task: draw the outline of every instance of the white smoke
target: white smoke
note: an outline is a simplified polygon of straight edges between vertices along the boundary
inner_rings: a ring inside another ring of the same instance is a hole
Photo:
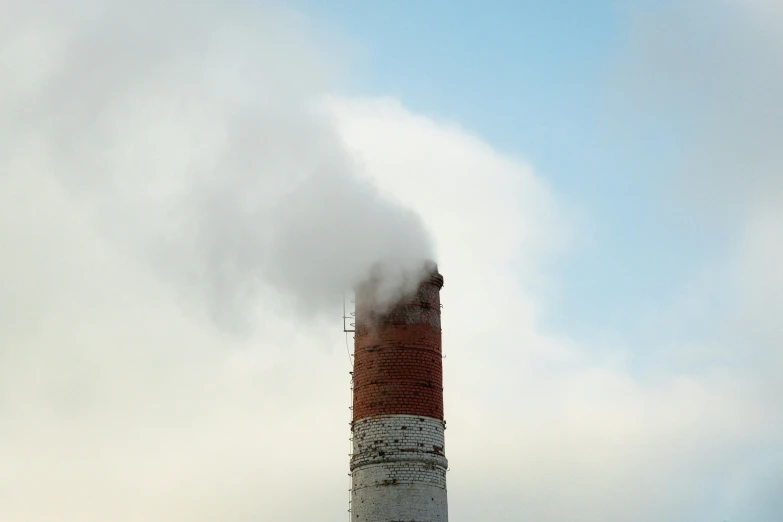
[[[278,292],[290,306],[310,314],[336,304],[340,294],[365,278],[374,264],[387,266],[387,286],[397,288],[418,275],[422,261],[433,257],[432,243],[417,214],[387,198],[362,173],[359,164],[346,152],[319,104],[330,83],[326,61],[305,36],[310,28],[290,13],[251,2],[148,3],[83,1],[63,2],[3,3],[4,20],[0,28],[0,127],[3,176],[40,176],[63,185],[103,228],[105,234],[132,255],[146,260],[181,293],[198,295],[224,327],[246,321],[258,293]]]
[[[309,521],[329,510],[342,520],[343,484],[344,453],[332,449],[346,437],[346,360],[321,333],[320,324],[300,320],[330,309],[332,333],[339,328],[339,295],[365,276],[377,262],[393,267],[388,280],[416,273],[417,259],[432,257],[431,243],[417,215],[383,195],[345,150],[320,104],[336,66],[320,54],[312,29],[294,14],[255,1],[141,2],[99,0],[0,2],[0,395],[0,520],[7,522],[179,522],[283,520],[286,515]],[[252,325],[251,335],[228,335],[204,321],[205,311],[225,330]],[[309,438],[303,418],[319,426],[319,438]],[[302,490],[315,502],[290,509]],[[308,447],[293,456],[293,445]]]

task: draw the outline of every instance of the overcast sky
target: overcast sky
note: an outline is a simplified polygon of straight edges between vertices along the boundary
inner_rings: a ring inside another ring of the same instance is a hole
[[[783,484],[783,330],[778,319],[783,308],[783,125],[783,9],[772,0],[590,2],[317,2],[127,2],[123,0],[0,1],[0,316],[0,520],[10,522],[344,521],[348,515],[349,357],[341,323],[341,293],[382,264],[386,302],[417,279],[421,259],[436,258],[445,279],[442,297],[450,518],[455,522],[481,520],[564,522],[779,522]]]

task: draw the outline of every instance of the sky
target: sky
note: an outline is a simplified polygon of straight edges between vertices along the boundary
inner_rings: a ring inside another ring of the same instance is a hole
[[[341,294],[376,269],[384,273],[383,306],[417,281],[420,259],[435,258],[446,281],[442,292],[449,511],[452,520],[777,522],[783,507],[783,417],[780,413],[783,333],[777,318],[783,307],[783,152],[782,8],[771,0],[504,2],[212,1],[158,4],[108,0],[0,2],[0,159],[0,493],[0,519],[11,522],[345,520],[348,515],[349,341],[341,331]]]

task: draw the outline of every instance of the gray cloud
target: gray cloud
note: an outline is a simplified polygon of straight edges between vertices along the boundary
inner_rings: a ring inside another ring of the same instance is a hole
[[[629,51],[625,59],[623,74],[627,94],[635,103],[632,109],[634,114],[668,127],[683,143],[684,163],[677,177],[689,203],[702,204],[711,211],[735,217],[749,208],[762,204],[774,204],[783,198],[783,178],[780,174],[783,156],[779,143],[783,130],[779,123],[783,115],[780,93],[783,86],[783,49],[779,37],[783,16],[775,2],[739,0],[700,0],[655,9],[631,10]]]
[[[3,33],[3,77],[15,79],[0,90],[2,128],[5,169],[18,171],[32,154],[46,164],[46,176],[63,184],[101,223],[108,237],[127,246],[129,254],[149,258],[164,277],[185,292],[198,291],[224,326],[244,320],[258,292],[279,291],[291,306],[309,314],[337,304],[341,293],[360,281],[377,262],[388,266],[388,287],[395,288],[416,277],[421,261],[434,255],[429,235],[417,215],[383,195],[343,149],[330,121],[318,110],[319,100],[329,85],[329,68],[307,36],[307,25],[292,14],[269,6],[246,3],[200,2],[184,11],[181,4],[73,3],[66,8],[36,1],[28,6],[9,6],[12,21]]]
[[[625,107],[636,119],[632,124],[654,124],[675,136],[683,155],[673,178],[677,204],[687,207],[693,217],[721,232],[730,248],[727,257],[712,261],[699,285],[703,309],[711,309],[704,341],[714,348],[703,354],[702,363],[731,366],[731,372],[747,382],[755,404],[769,406],[770,437],[761,457],[773,471],[758,472],[739,490],[731,520],[776,520],[780,514],[768,491],[782,467],[775,455],[783,441],[781,417],[775,407],[783,398],[778,376],[783,369],[783,333],[779,326],[779,311],[783,309],[783,282],[778,268],[783,260],[783,149],[779,146],[783,138],[783,42],[779,36],[783,26],[783,12],[778,3],[764,0],[730,0],[717,2],[701,1],[678,3],[654,9],[631,10],[629,47],[621,69],[624,98],[634,103]]]
[[[100,11],[53,3],[45,10],[8,4],[0,24],[2,81],[0,85],[0,373],[0,519],[15,522],[85,521],[344,520],[347,506],[348,368],[338,322],[303,321],[295,311],[323,310],[326,301],[377,256],[417,251],[425,236],[395,236],[383,246],[361,232],[394,220],[409,231],[419,220],[385,195],[419,211],[437,239],[444,275],[444,338],[452,519],[457,520],[538,518],[549,522],[711,519],[776,521],[773,488],[780,473],[770,453],[780,435],[774,386],[766,400],[759,400],[760,364],[738,372],[731,364],[681,375],[667,370],[641,378],[626,370],[620,353],[605,359],[577,340],[540,331],[541,304],[519,283],[540,284],[547,252],[564,245],[557,202],[532,171],[455,126],[433,122],[389,100],[339,100],[326,113],[314,100],[329,87],[330,64],[308,44],[306,26],[289,13],[245,4],[204,4],[186,18],[176,9],[99,3]],[[754,304],[774,280],[765,259],[778,217],[770,210],[766,218],[743,221],[746,257],[737,256],[732,279],[748,275],[747,298]],[[201,308],[207,302],[225,325],[243,316],[257,326],[247,337],[227,336],[204,320]],[[114,35],[159,35],[140,47]],[[78,69],[93,80],[84,85],[73,75]],[[412,247],[390,250],[394,237]],[[86,94],[77,98],[60,91],[66,87]],[[352,156],[373,176],[363,178]],[[317,242],[302,237],[318,229]],[[309,213],[328,206],[330,214]]]
[[[332,312],[331,331],[339,329],[339,296],[379,261],[386,265],[390,287],[417,274],[418,261],[433,254],[431,240],[417,215],[379,190],[346,152],[319,100],[330,85],[331,61],[319,52],[306,22],[294,14],[257,2],[140,3],[99,1],[14,3],[0,0],[0,246],[0,459],[0,519],[12,522],[87,521],[177,521],[314,519],[328,511],[343,520],[345,451],[334,449],[347,446],[348,367],[340,335],[325,335],[325,322],[312,318]],[[249,325],[242,337],[224,334]],[[311,503],[300,503],[303,490]]]
[[[515,520],[530,518],[561,522],[577,519],[604,522],[710,519],[731,513],[722,497],[733,487],[733,477],[753,471],[747,465],[749,456],[770,444],[781,430],[770,414],[778,408],[772,401],[760,401],[752,391],[753,382],[730,367],[702,363],[686,372],[668,367],[648,370],[643,376],[626,365],[625,357],[636,349],[628,346],[595,346],[544,330],[538,322],[543,306],[528,288],[540,288],[550,254],[564,244],[563,214],[556,198],[528,166],[501,156],[474,137],[449,125],[440,125],[411,113],[392,100],[349,101],[338,108],[347,140],[362,154],[379,183],[413,204],[435,231],[447,285],[443,289],[445,373],[450,506],[452,518]],[[399,168],[407,161],[385,147],[390,140],[411,153],[427,143],[427,154],[408,169]],[[482,182],[478,188],[463,189],[479,176]],[[450,210],[453,206],[463,209],[457,216]]]
[[[647,123],[656,113],[683,143],[681,161],[674,176],[680,202],[693,210],[691,215],[712,217],[733,248],[731,255],[712,268],[723,281],[711,279],[703,284],[724,289],[719,298],[734,302],[727,312],[728,325],[736,329],[734,342],[751,341],[742,349],[756,352],[760,356],[773,356],[781,339],[769,312],[783,307],[783,283],[776,268],[783,257],[782,215],[779,209],[783,203],[783,149],[778,145],[783,139],[783,97],[783,45],[779,37],[783,24],[783,13],[776,3],[752,0],[717,2],[697,1],[649,12],[636,12],[632,18],[630,47],[623,71],[632,99],[636,100],[631,113]],[[723,329],[721,335],[733,335]]]

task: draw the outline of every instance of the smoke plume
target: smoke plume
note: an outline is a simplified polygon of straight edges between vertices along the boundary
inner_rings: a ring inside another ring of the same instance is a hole
[[[432,243],[418,215],[388,198],[362,174],[359,162],[346,153],[320,103],[331,82],[325,57],[319,55],[307,24],[292,14],[251,2],[148,3],[79,1],[66,4],[55,2],[3,3],[4,19],[0,26],[0,128],[3,175],[38,176],[60,183],[117,246],[146,263],[187,297],[195,293],[223,325],[236,325],[247,319],[256,295],[274,293],[298,311],[314,314],[333,304],[378,265],[384,266],[387,301],[394,299],[417,279],[423,260],[433,258]]]

